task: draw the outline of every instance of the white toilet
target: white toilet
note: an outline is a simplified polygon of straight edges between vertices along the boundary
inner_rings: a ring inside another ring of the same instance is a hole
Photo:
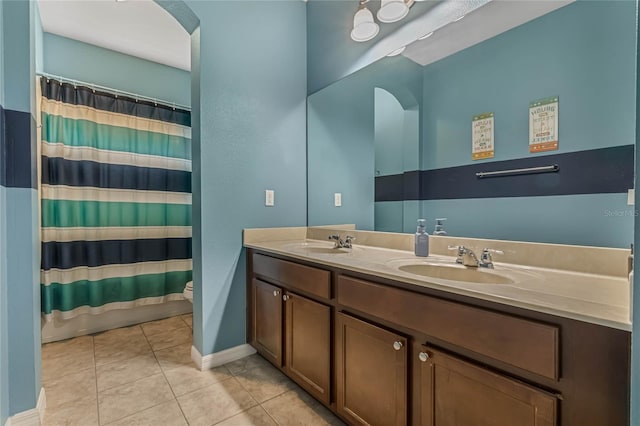
[[[186,285],[184,290],[183,293],[183,297],[191,303],[193,303],[193,281],[189,281]]]

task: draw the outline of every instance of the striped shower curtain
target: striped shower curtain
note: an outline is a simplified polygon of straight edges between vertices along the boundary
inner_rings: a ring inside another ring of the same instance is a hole
[[[81,314],[98,314],[106,311],[182,299],[182,291],[192,275],[191,246],[191,120],[189,112],[166,107],[43,78],[41,82],[41,249],[41,286],[42,312],[46,319],[68,319]]]

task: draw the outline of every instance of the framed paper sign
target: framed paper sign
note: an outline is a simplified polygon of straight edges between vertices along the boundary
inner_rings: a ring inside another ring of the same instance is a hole
[[[485,113],[473,117],[472,122],[472,159],[474,160],[490,158],[494,157],[494,113]]]
[[[558,125],[559,97],[555,96],[531,102],[529,106],[529,149],[531,153],[558,150],[558,145],[559,141],[558,134]]]

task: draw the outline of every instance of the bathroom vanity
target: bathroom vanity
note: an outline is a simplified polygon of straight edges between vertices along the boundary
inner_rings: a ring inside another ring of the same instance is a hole
[[[629,424],[630,332],[628,294],[622,274],[607,276],[602,268],[588,272],[527,265],[496,263],[495,269],[483,271],[455,264],[455,256],[441,254],[419,259],[406,249],[412,236],[385,234],[394,240],[389,248],[359,245],[351,249],[336,249],[320,238],[330,230],[316,229],[312,239],[299,228],[288,233],[244,231],[247,250],[247,337],[260,354],[349,424],[394,425],[455,425],[620,426]],[[596,249],[604,267],[624,266],[624,250]],[[493,242],[511,253],[531,250],[522,243]],[[445,238],[432,240],[432,249],[442,252],[455,238]],[[376,233],[340,231],[353,234],[378,246]],[[535,254],[542,249],[534,246],[529,257],[535,262],[558,262]],[[566,259],[586,259],[569,246]]]

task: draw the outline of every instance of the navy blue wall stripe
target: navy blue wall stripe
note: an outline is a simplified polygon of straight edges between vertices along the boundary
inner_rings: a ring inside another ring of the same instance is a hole
[[[54,268],[67,269],[82,266],[94,267],[103,265],[126,264],[141,262],[160,261],[175,259],[190,259],[192,255],[192,238],[168,238],[163,239],[112,240],[98,241],[42,242],[42,269],[47,270]]]
[[[191,113],[185,110],[177,109],[167,106],[144,101],[140,101],[127,97],[99,91],[83,86],[77,86],[42,77],[41,82],[42,94],[46,98],[74,105],[82,105],[101,110],[168,122],[191,127]]]
[[[30,112],[22,112],[4,109],[0,109],[2,132],[0,139],[0,149],[2,153],[0,172],[0,184],[7,187],[37,189],[37,171],[35,159],[36,153],[36,125],[35,120]]]
[[[432,170],[407,172],[403,175],[397,175],[376,177],[375,188],[375,201],[431,200],[448,199],[517,197],[609,193],[624,193],[634,185],[634,144],[614,147],[526,158],[504,161],[475,163],[470,165]],[[478,179],[474,173],[551,165],[558,164],[561,170],[555,173],[509,176]],[[414,178],[419,174],[419,179]]]
[[[6,186],[6,178],[5,161],[6,157],[5,126],[5,117],[4,108],[0,104],[0,186]]]
[[[191,193],[191,172],[156,168],[150,168],[85,161],[77,161],[54,157],[42,156],[42,184],[124,189],[150,190]]]

